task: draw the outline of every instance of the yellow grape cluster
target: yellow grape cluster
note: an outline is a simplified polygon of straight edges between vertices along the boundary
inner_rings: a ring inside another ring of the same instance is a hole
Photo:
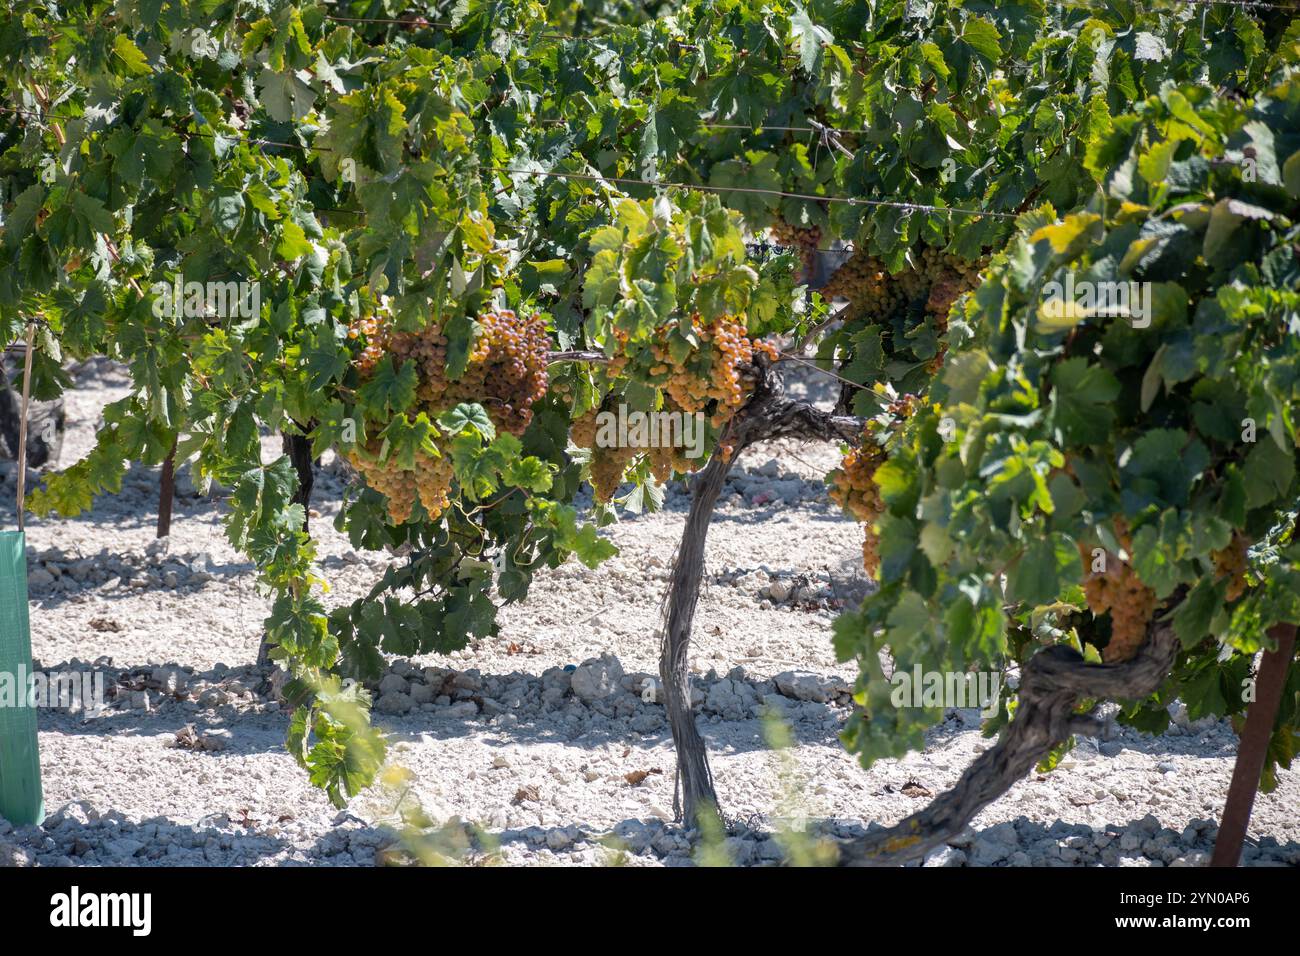
[[[646,452],[652,475],[661,484],[667,481],[675,474],[690,474],[700,469],[706,461],[703,456],[692,458],[687,456],[684,448],[670,447],[651,448]],[[718,453],[729,456],[732,450],[730,444],[720,444]]]
[[[480,331],[464,374],[450,388],[456,402],[481,402],[498,428],[515,435],[523,434],[532,418],[532,406],[546,395],[548,384],[548,356],[550,343],[544,323],[539,316],[521,317],[510,309],[479,315]]]
[[[570,427],[570,439],[575,446],[592,450],[589,468],[595,499],[603,503],[609,503],[612,499],[622,481],[623,476],[628,466],[637,455],[637,450],[629,447],[598,447],[597,442],[598,427],[597,418],[603,406],[597,406],[584,413],[574,420]]]
[[[665,410],[687,414],[706,413],[715,427],[722,427],[746,401],[750,390],[743,371],[759,352],[774,360],[780,355],[774,343],[750,338],[742,316],[724,315],[708,323],[697,314],[691,316],[692,332],[701,345],[675,359],[670,343],[671,329],[659,329],[649,342],[651,382],[666,392]],[[590,475],[598,501],[610,502],[630,464],[644,451],[652,475],[662,484],[676,473],[690,473],[702,466],[703,458],[688,458],[683,448],[603,448],[596,445],[598,409],[593,409],[576,418],[570,427],[570,440],[578,447],[591,448]],[[625,370],[629,360],[627,334],[614,329],[616,348],[613,360],[606,365],[606,378],[613,380]],[[723,444],[718,451],[730,455],[730,449]]]
[[[424,506],[431,519],[436,519],[449,505],[449,495],[454,471],[447,455],[432,456],[422,451],[416,452],[414,469],[401,468],[392,458],[384,461],[378,460],[382,449],[382,442],[376,439],[366,443],[367,458],[353,454],[349,460],[364,476],[368,484],[386,497],[388,514],[393,524],[398,525],[410,519],[417,499]]]
[[[1082,542],[1078,546],[1085,573],[1083,587],[1088,606],[1095,616],[1109,612],[1111,623],[1111,637],[1101,655],[1106,663],[1122,662],[1132,658],[1145,641],[1149,623],[1156,609],[1157,601],[1155,592],[1144,584],[1129,564],[1113,554],[1105,553],[1105,571],[1092,571],[1092,553]],[[1122,520],[1116,520],[1117,536],[1123,549],[1131,553],[1131,542],[1126,525]]]
[[[570,439],[576,447],[591,449],[595,448],[596,438],[598,429],[597,420],[600,408],[594,407],[574,420],[570,427]]]
[[[637,455],[637,449],[628,447],[615,446],[593,448],[590,464],[590,473],[595,499],[603,503],[610,503],[623,479],[625,472]]]
[[[369,377],[386,353],[390,336],[387,322],[373,315],[367,315],[354,320],[349,325],[347,336],[352,341],[362,340],[363,348],[354,358],[353,363],[363,380]]]
[[[599,406],[580,415],[570,426],[570,439],[576,447],[591,449],[590,473],[596,499],[604,503],[611,501],[627,469],[640,450],[632,448],[606,448],[597,446]],[[669,447],[654,447],[644,450],[654,477],[661,484],[669,480],[674,473],[688,473],[699,468],[704,459],[686,457],[684,449]]]
[[[630,336],[627,331],[615,328],[611,332],[614,343],[614,353],[605,367],[605,378],[607,382],[612,382],[623,374],[630,360],[628,352],[628,345]]]
[[[863,250],[859,250],[835,271],[821,291],[823,299],[843,298],[849,301],[853,316],[866,315],[883,316],[891,314],[903,301],[896,282],[887,270],[882,259]]]
[[[873,525],[885,509],[879,489],[874,480],[875,471],[888,458],[885,449],[877,440],[875,428],[870,424],[864,431],[861,444],[845,454],[839,467],[833,470],[828,477],[830,498],[855,520],[865,525],[863,552],[864,568],[870,576],[875,577],[880,567],[877,534]]]
[[[916,395],[904,394],[897,397],[886,406],[885,413],[888,417],[884,423],[872,421],[865,426],[859,446],[851,449],[844,455],[840,466],[828,475],[829,497],[851,517],[865,525],[863,552],[864,569],[874,578],[880,568],[879,541],[875,523],[884,510],[884,504],[874,477],[877,470],[888,458],[883,442],[889,430],[897,429],[921,407],[921,399]]]
[[[693,334],[703,343],[700,348],[689,351],[680,361],[674,359],[667,329],[660,330],[650,345],[655,364],[650,369],[651,376],[660,381],[672,404],[685,413],[707,411],[714,402],[710,418],[716,427],[723,425],[746,400],[748,388],[743,378],[743,367],[752,363],[757,351],[774,360],[779,353],[774,343],[748,338],[744,317],[724,315],[706,325],[697,313],[691,318]]]
[[[1224,549],[1213,551],[1212,554],[1217,576],[1229,578],[1225,599],[1229,602],[1236,601],[1246,590],[1246,579],[1248,540],[1239,532],[1235,532],[1231,541]]]
[[[926,311],[937,318],[941,327],[945,327],[949,310],[958,297],[978,284],[980,272],[987,260],[972,263],[933,247],[923,246],[912,254],[917,263],[916,268],[899,273],[898,280],[905,301],[914,301],[924,296]]]
[[[891,275],[882,259],[863,250],[858,251],[833,274],[821,292],[825,299],[840,297],[849,301],[853,317],[864,316],[885,317],[909,302],[924,299],[926,311],[944,322],[952,305],[960,295],[976,286],[986,260],[971,262],[929,246],[921,246],[913,251],[914,267]]]
[[[508,309],[479,316],[480,331],[473,344],[464,375],[453,383],[447,377],[447,337],[438,323],[415,332],[394,332],[388,322],[369,316],[352,324],[348,337],[362,340],[362,348],[353,361],[363,383],[387,355],[398,369],[412,361],[418,370],[415,413],[424,412],[432,419],[460,402],[479,402],[499,429],[519,435],[531,421],[533,404],[545,395],[548,381],[547,362],[549,342],[544,325],[538,317],[522,318]],[[434,520],[447,509],[454,472],[448,455],[416,452],[414,468],[402,468],[392,459],[381,461],[382,441],[373,437],[361,451],[354,451],[348,458],[371,486],[387,497],[389,517],[397,525],[409,520],[417,499]]]

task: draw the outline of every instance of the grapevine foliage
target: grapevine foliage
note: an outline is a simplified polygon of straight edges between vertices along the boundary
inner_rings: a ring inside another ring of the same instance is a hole
[[[947,360],[924,405],[889,446],[889,457],[873,472],[884,510],[878,519],[881,587],[859,611],[836,622],[837,648],[862,666],[859,692],[868,709],[848,731],[849,745],[868,761],[919,745],[925,728],[942,718],[942,708],[893,708],[877,652],[886,647],[903,670],[1007,670],[1044,645],[1067,642],[1093,660],[1129,659],[1154,621],[1170,621],[1182,645],[1172,678],[1154,698],[1129,704],[1121,719],[1155,732],[1168,723],[1167,703],[1180,696],[1192,717],[1242,714],[1252,656],[1271,644],[1267,630],[1300,615],[1300,544],[1295,540],[1300,456],[1300,83],[1290,73],[1246,103],[1204,85],[1167,86],[1120,118],[1089,149],[1089,164],[1099,172],[1099,192],[1079,209],[1061,217],[1049,208],[1028,213],[981,286],[952,319]],[[1044,291],[1069,273],[1082,283],[1146,283],[1151,291],[1149,312],[1063,301]],[[1284,709],[1273,737],[1269,763],[1289,764],[1298,739],[1293,699]]]

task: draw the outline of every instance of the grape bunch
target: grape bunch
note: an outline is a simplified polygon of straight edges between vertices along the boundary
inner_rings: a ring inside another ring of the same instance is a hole
[[[899,429],[922,405],[921,398],[912,394],[896,395],[886,406],[881,417],[866,423],[860,444],[845,454],[839,467],[831,472],[827,479],[830,498],[855,520],[864,523],[863,565],[868,574],[875,578],[880,566],[877,533],[875,523],[884,510],[884,504],[874,478],[876,471],[888,458],[884,443],[890,432]]]
[[[372,315],[368,315],[355,319],[349,323],[347,334],[350,341],[362,340],[363,344],[360,352],[354,357],[353,362],[363,380],[369,377],[387,352],[387,347],[391,336],[388,324],[383,318]]]
[[[614,354],[605,365],[604,372],[606,381],[611,383],[622,375],[630,360],[628,352],[628,345],[630,337],[628,332],[615,327],[611,332],[615,347]]]
[[[636,457],[638,453],[637,449],[618,445],[610,447],[597,447],[593,449],[589,467],[594,494],[597,501],[607,504],[612,500],[628,467]]]
[[[577,447],[591,449],[590,472],[596,499],[607,504],[612,499],[628,467],[639,453],[643,453],[650,464],[651,473],[660,484],[665,483],[676,473],[688,473],[697,470],[704,462],[704,457],[688,458],[684,448],[664,446],[641,449],[629,447],[609,448],[598,445],[598,415],[608,404],[608,398],[606,403],[585,412],[574,419],[570,427],[570,440]],[[668,412],[674,410],[669,402]]]
[[[756,352],[775,360],[780,353],[774,343],[749,338],[743,316],[723,315],[707,323],[696,313],[689,318],[697,346],[675,354],[671,341],[673,330],[666,326],[656,330],[647,346],[649,381],[665,392],[664,411],[690,415],[705,413],[716,429],[725,425],[745,402],[751,389],[745,379],[745,367],[753,363]],[[589,470],[598,501],[610,502],[627,469],[643,452],[652,474],[661,484],[677,473],[690,473],[702,466],[704,457],[688,458],[684,447],[637,448],[633,447],[601,448],[596,442],[598,408],[577,416],[570,426],[570,438],[575,446],[592,449]],[[620,348],[614,361],[605,368],[609,380],[620,374],[630,360],[627,347],[628,335],[615,329],[614,336]],[[730,455],[730,448],[721,444],[718,451]]]
[[[593,449],[596,443],[597,427],[597,417],[600,411],[600,407],[596,406],[574,419],[570,427],[570,439],[575,446],[582,448]]]
[[[574,419],[570,427],[570,440],[575,446],[588,449],[592,452],[589,465],[591,481],[596,501],[609,504],[618,488],[628,466],[637,455],[637,449],[622,446],[606,447],[598,444],[598,415],[609,406],[611,396],[607,396],[605,401]]]
[[[416,452],[414,469],[403,468],[392,458],[381,460],[382,440],[373,439],[366,443],[364,456],[354,452],[349,457],[350,462],[362,473],[370,486],[385,496],[389,517],[395,526],[409,520],[417,500],[424,506],[431,519],[435,519],[447,509],[453,477],[452,462],[443,454],[431,455],[422,450]]]
[[[823,299],[845,298],[850,304],[850,317],[869,316],[883,317],[892,314],[903,302],[897,283],[889,273],[882,259],[863,250],[859,250],[836,270],[821,291]]]
[[[428,410],[441,410],[447,404],[446,397],[449,385],[446,373],[447,339],[439,327],[430,327],[418,333],[400,333],[392,337],[388,348],[396,366],[400,367],[407,361],[415,361],[418,373],[417,400]]]
[[[897,278],[904,302],[923,300],[925,310],[937,319],[941,327],[945,327],[949,309],[960,295],[976,287],[980,272],[987,260],[972,263],[934,247],[923,246],[912,252],[917,267],[900,273]]]
[[[666,447],[656,447],[648,450],[646,454],[650,464],[651,473],[657,482],[661,484],[666,483],[675,472],[686,472],[693,469],[692,461],[679,454],[677,449]],[[679,457],[683,463],[682,467],[678,467]]]
[[[678,446],[662,446],[646,450],[646,454],[652,474],[659,483],[665,483],[675,474],[690,474],[700,469],[708,459],[703,455],[688,457],[687,448]],[[717,447],[717,453],[729,458],[732,453],[732,445],[721,441]],[[681,412],[670,399],[665,404],[665,410],[671,412]]]
[[[779,353],[775,343],[748,338],[743,317],[724,315],[707,324],[696,314],[691,317],[693,333],[703,345],[688,352],[679,360],[674,357],[669,341],[669,329],[661,329],[650,345],[654,363],[650,369],[651,378],[661,383],[673,407],[687,413],[708,411],[715,428],[726,423],[747,398],[747,387],[743,379],[744,367],[752,363],[756,352],[760,352],[775,360]]]
[[[1102,659],[1109,664],[1131,659],[1146,640],[1147,627],[1156,609],[1157,600],[1155,592],[1144,584],[1129,564],[1110,552],[1105,553],[1104,570],[1094,572],[1092,554],[1082,542],[1078,546],[1085,573],[1083,588],[1089,609],[1097,616],[1109,613],[1111,624],[1111,637],[1102,652]],[[1124,521],[1116,520],[1117,537],[1123,549],[1131,553],[1131,541]]]
[[[802,267],[798,281],[806,281],[815,271],[817,254],[822,240],[822,233],[819,226],[801,227],[789,223],[779,218],[770,229],[774,241],[777,245],[799,249]]]
[[[863,565],[869,576],[875,577],[880,567],[877,535],[873,525],[885,509],[874,476],[877,468],[888,459],[885,449],[878,439],[876,429],[872,423],[864,430],[861,444],[845,454],[839,467],[833,470],[828,477],[829,495],[851,518],[866,525],[863,549]]]
[[[1236,532],[1230,542],[1224,549],[1213,551],[1212,556],[1217,576],[1229,578],[1225,599],[1229,602],[1235,601],[1246,591],[1246,579],[1248,540],[1240,532]]]
[[[464,374],[454,383],[447,375],[448,338],[438,322],[415,332],[395,332],[384,318],[367,317],[352,324],[348,337],[363,343],[353,362],[363,384],[387,355],[398,369],[411,362],[417,367],[416,404],[410,414],[425,413],[431,420],[462,401],[482,404],[498,429],[517,435],[525,430],[532,418],[532,405],[545,395],[548,381],[547,362],[549,342],[544,325],[539,317],[523,318],[508,310],[482,314]],[[435,440],[435,453],[417,450],[413,468],[403,468],[392,458],[382,459],[383,441],[375,437],[350,453],[348,458],[371,486],[387,498],[389,517],[395,525],[409,520],[418,499],[433,520],[448,508],[454,472],[449,458]],[[367,432],[374,435],[384,430],[382,422]]]
[[[844,298],[850,302],[850,318],[867,316],[884,319],[908,303],[920,301],[924,304],[924,310],[944,322],[952,305],[960,295],[976,287],[985,260],[971,262],[929,246],[920,246],[911,252],[915,267],[890,275],[883,259],[860,249],[833,274],[822,291],[823,298]]]
[[[454,402],[477,402],[483,405],[497,427],[516,436],[523,433],[532,419],[532,405],[544,397],[548,386],[548,366],[549,340],[544,323],[538,315],[524,319],[509,309],[479,315],[480,333],[475,342],[465,373],[448,389]]]

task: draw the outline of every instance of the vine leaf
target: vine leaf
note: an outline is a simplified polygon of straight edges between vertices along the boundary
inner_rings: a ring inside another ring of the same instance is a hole
[[[802,6],[797,6],[791,17],[791,32],[798,46],[801,66],[806,73],[814,76],[823,45],[833,43],[833,36],[830,31],[813,23],[808,11]]]

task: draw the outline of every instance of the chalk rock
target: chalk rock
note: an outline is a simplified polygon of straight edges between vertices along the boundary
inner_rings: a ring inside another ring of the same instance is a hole
[[[620,662],[616,656],[606,653],[599,658],[585,661],[575,669],[572,675],[572,688],[575,696],[587,703],[607,697],[620,689],[620,681],[624,673]]]

